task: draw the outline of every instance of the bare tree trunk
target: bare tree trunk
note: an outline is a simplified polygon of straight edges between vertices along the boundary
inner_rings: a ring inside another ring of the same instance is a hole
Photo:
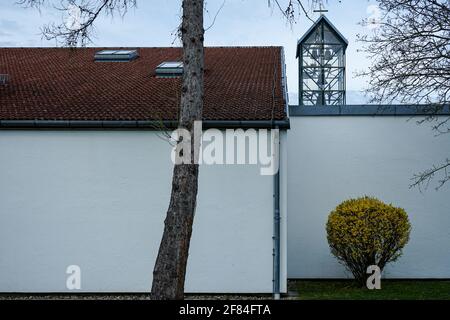
[[[173,174],[171,198],[165,221],[165,227],[153,273],[152,299],[163,300],[179,300],[184,299],[184,286],[187,262],[195,210],[198,186],[198,165],[193,163],[175,165]],[[181,98],[179,126],[190,131],[192,137],[194,137],[194,121],[202,119],[204,84],[204,51],[203,42],[204,38],[203,19],[204,0],[183,0],[183,13],[181,29],[183,48],[183,60],[184,68]],[[195,148],[199,148],[192,138],[191,145],[191,159],[194,159]]]

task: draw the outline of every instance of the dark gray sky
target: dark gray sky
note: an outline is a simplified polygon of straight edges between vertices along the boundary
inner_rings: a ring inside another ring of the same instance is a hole
[[[301,16],[297,24],[290,26],[277,9],[268,7],[268,0],[225,0],[225,4],[218,15],[213,27],[208,30],[205,37],[205,46],[252,46],[275,45],[285,47],[289,91],[293,101],[298,90],[298,74],[295,53],[297,40],[312,24],[310,20]],[[134,47],[179,45],[173,34],[179,23],[181,0],[138,0],[138,7],[129,11],[125,17],[102,17],[97,24],[93,46],[127,46]],[[354,92],[363,89],[365,85],[363,80],[354,78],[353,73],[366,67],[371,62],[361,53],[357,52],[359,45],[355,42],[356,34],[372,31],[357,24],[364,18],[373,16],[376,11],[373,0],[328,0],[326,7],[329,11],[326,15],[349,41],[349,47],[347,53],[347,90],[349,90],[349,103],[362,103],[360,95]],[[34,9],[25,9],[16,4],[14,0],[0,0],[0,47],[31,47],[56,46],[55,42],[45,41],[40,34],[40,27],[49,22],[61,22],[64,18],[61,13],[50,7],[45,7],[38,11]],[[205,28],[210,25],[224,0],[208,0],[205,18]],[[319,14],[315,13],[311,16],[316,20]]]

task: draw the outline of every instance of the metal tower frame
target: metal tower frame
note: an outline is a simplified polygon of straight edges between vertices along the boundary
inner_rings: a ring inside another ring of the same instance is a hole
[[[345,62],[345,51],[349,43],[323,14],[298,42],[297,51],[297,56],[299,59],[299,105],[343,105],[346,103]]]

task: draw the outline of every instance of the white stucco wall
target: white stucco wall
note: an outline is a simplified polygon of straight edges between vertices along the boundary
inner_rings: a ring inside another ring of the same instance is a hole
[[[155,132],[145,131],[0,131],[0,292],[66,292],[66,268],[70,265],[80,265],[82,272],[82,292],[142,292],[150,290],[154,263],[163,230],[163,222],[169,200],[172,170],[169,144]],[[272,258],[273,212],[273,176],[260,176],[259,166],[202,166],[200,170],[199,196],[188,266],[186,292],[272,292],[273,262]],[[284,263],[282,278],[286,280],[286,263]],[[282,281],[282,290],[286,291],[286,282]],[[286,243],[286,233],[282,242]]]
[[[328,117],[291,117],[291,129],[288,133],[288,170],[288,278],[338,278],[348,276],[343,267],[337,263],[330,253],[326,238],[325,225],[329,212],[345,199],[367,195],[374,196],[384,201],[404,208],[408,212],[412,227],[411,238],[399,261],[385,269],[384,276],[394,278],[450,278],[450,184],[446,185],[438,192],[431,188],[421,193],[416,189],[409,189],[412,175],[446,159],[449,155],[449,135],[435,137],[429,124],[417,125],[415,120],[405,117]]]

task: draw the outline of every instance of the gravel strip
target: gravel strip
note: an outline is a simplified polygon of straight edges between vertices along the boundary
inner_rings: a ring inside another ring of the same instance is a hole
[[[142,301],[151,300],[149,294],[144,293],[142,294],[0,294],[0,300],[125,300],[123,301],[135,300]],[[270,294],[250,295],[218,294],[217,295],[211,294],[199,295],[201,294],[187,294],[184,300],[272,300],[272,296]],[[297,300],[297,291],[295,290],[295,281],[289,281],[288,286],[289,294],[283,296],[281,300]]]

